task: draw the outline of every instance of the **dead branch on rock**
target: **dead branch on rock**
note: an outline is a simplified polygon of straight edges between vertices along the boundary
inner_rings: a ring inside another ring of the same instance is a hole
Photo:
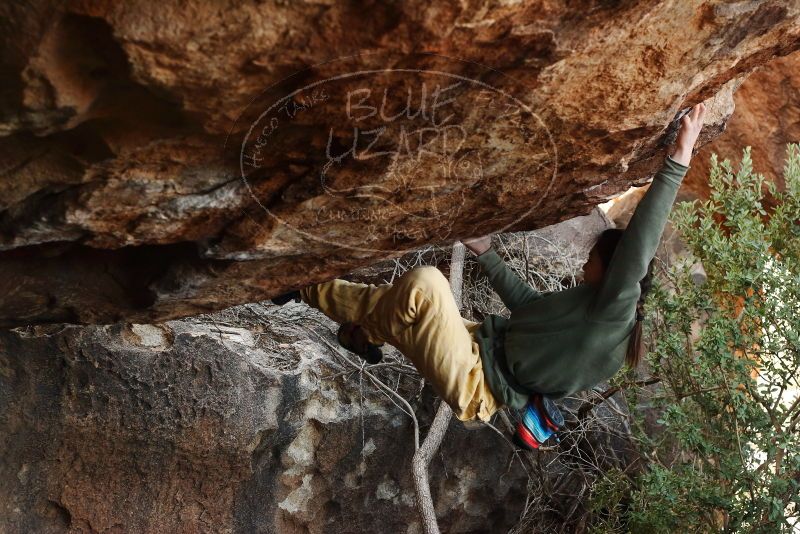
[[[439,530],[429,484],[428,475],[428,467],[431,459],[440,446],[452,416],[452,410],[446,402],[441,401],[433,422],[422,446],[416,449],[412,463],[413,477],[416,492],[418,509],[422,518],[423,527],[426,534],[438,534]],[[450,264],[450,275],[449,279],[452,292],[458,308],[462,308],[463,298],[462,294],[465,247],[459,241],[453,245]]]

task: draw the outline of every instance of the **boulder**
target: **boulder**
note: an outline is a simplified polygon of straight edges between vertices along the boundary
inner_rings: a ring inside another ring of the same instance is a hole
[[[329,348],[335,343],[331,322],[299,303],[281,307],[243,306],[215,316],[153,324],[119,324],[107,326],[36,326],[0,332],[0,508],[0,531],[10,533],[171,532],[334,533],[391,532],[422,533],[410,472],[414,443],[412,419],[341,354]],[[448,532],[489,532],[515,525],[524,507],[528,476],[514,461],[511,445],[487,426],[472,431],[453,418],[441,449],[430,464],[431,488],[441,529]],[[411,367],[390,355],[397,367],[369,369],[410,401],[424,433],[439,402]]]

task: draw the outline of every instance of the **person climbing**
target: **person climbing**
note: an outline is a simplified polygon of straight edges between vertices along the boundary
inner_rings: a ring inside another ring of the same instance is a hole
[[[701,102],[682,117],[673,153],[667,156],[625,230],[613,229],[603,232],[591,250],[583,269],[583,283],[569,289],[546,294],[536,291],[513,272],[491,246],[491,235],[461,241],[474,253],[488,280],[510,313],[510,318],[489,314],[480,324],[461,317],[446,277],[436,267],[426,266],[409,270],[394,283],[378,285],[354,283],[338,279],[309,286],[273,299],[279,305],[293,299],[306,302],[341,324],[338,335],[341,344],[372,362],[380,360],[380,345],[390,343],[406,356],[461,421],[479,419],[487,422],[500,407],[525,408],[534,395],[556,400],[592,387],[616,374],[624,362],[635,368],[642,356],[642,307],[650,285],[653,259],[680,184],[689,168],[692,151],[703,124],[706,108]]]

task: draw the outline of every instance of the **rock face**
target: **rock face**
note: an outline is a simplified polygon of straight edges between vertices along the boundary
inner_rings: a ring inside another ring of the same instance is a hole
[[[709,183],[711,154],[717,154],[719,161],[726,159],[731,160],[734,170],[738,168],[744,147],[750,146],[754,170],[782,188],[787,144],[800,142],[800,53],[796,53],[772,60],[748,77],[734,95],[735,112],[721,135],[701,148],[692,160],[691,166],[678,193],[678,201],[708,198],[710,192]],[[648,186],[633,188],[614,200],[608,208],[608,215],[617,226],[625,227]],[[687,252],[679,236],[668,222],[662,242],[665,249],[679,255]],[[768,193],[766,203],[770,202]]]
[[[322,533],[421,532],[411,481],[413,430],[410,418],[332,353],[315,336],[333,340],[331,331],[304,320],[308,333],[298,336],[297,318],[283,309],[265,314],[261,328],[232,327],[217,319],[168,322],[160,325],[70,326],[40,326],[0,333],[0,481],[0,531],[7,533],[174,532]],[[441,450],[431,463],[431,486],[441,527],[446,532],[492,532],[506,530],[518,520],[525,501],[527,475],[520,467],[508,469],[513,450],[491,429],[468,430],[454,419]],[[424,432],[438,401],[406,375],[382,375],[410,400]]]
[[[520,3],[409,2],[393,3],[265,2],[256,5],[197,3],[84,1],[67,4],[42,0],[0,5],[2,86],[0,96],[0,326],[61,322],[159,321],[261,300],[287,289],[330,278],[415,247],[493,231],[533,229],[586,213],[597,203],[649,177],[663,161],[669,123],[679,109],[707,99],[711,109],[701,143],[718,136],[733,110],[732,93],[753,68],[800,48],[800,5],[792,0],[729,3],[721,0],[664,3],[587,1],[566,5],[543,0]]]
[[[302,304],[281,306],[245,305],[215,314],[157,324],[120,323],[109,326],[42,325],[0,331],[0,445],[4,452],[0,467],[0,533],[116,532],[421,533],[410,473],[414,444],[412,419],[373,384],[335,344],[333,321]],[[508,442],[486,426],[465,426],[453,419],[431,465],[430,482],[441,531],[468,533],[508,531],[513,526],[525,533],[529,521],[547,531],[582,522],[575,509],[584,510],[585,464],[592,451],[602,457],[627,450],[625,443],[611,442],[606,426],[620,424],[614,412],[603,413],[595,430],[588,419],[564,434],[564,449],[532,455],[514,454]],[[536,232],[502,236],[527,238],[531,264],[544,266],[539,275],[551,274],[546,268],[573,256],[582,264],[595,237],[612,223],[597,209],[592,213]],[[425,434],[439,402],[407,360],[387,346],[387,367],[366,368],[408,401]],[[486,276],[476,277],[477,263],[470,255],[464,264],[465,305],[474,312]],[[398,265],[388,260],[347,274],[351,280],[379,284],[390,280]],[[449,264],[434,246],[401,259],[403,268],[423,262]],[[540,507],[522,512],[530,493]],[[492,424],[503,429],[499,415]],[[500,302],[496,312],[508,315]],[[558,264],[554,273],[571,266]]]
[[[734,96],[735,112],[722,135],[704,147],[693,160],[692,167],[687,174],[682,191],[683,195],[706,198],[709,192],[708,179],[710,172],[710,157],[712,153],[718,154],[718,160],[729,159],[737,169],[744,147],[750,146],[754,169],[779,186],[783,187],[783,171],[786,155],[786,144],[800,142],[800,53],[794,53],[788,56],[776,59],[761,67],[748,77]]]

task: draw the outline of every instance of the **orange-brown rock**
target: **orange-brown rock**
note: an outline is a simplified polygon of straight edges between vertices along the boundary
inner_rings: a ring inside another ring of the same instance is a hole
[[[785,163],[787,144],[800,142],[800,52],[773,60],[759,68],[745,80],[734,96],[735,112],[728,122],[724,133],[701,149],[693,159],[692,166],[685,179],[682,192],[687,196],[706,198],[709,194],[708,177],[710,173],[711,153],[717,153],[719,161],[729,159],[736,170],[742,157],[742,148],[750,146],[754,170],[764,175],[767,180],[775,181],[779,187],[783,187],[783,168]]]
[[[652,175],[666,155],[669,124],[677,111],[704,99],[711,105],[702,144],[720,134],[732,112],[734,89],[757,67],[800,48],[800,4],[791,0],[728,3],[719,0],[676,2],[454,2],[266,2],[258,4],[81,1],[65,4],[41,0],[0,6],[3,84],[0,96],[0,326],[48,322],[154,321],[224,308],[325,279],[421,245],[495,231],[533,229],[589,212],[592,206]]]
[[[775,59],[758,69],[744,81],[734,95],[735,110],[723,133],[697,151],[678,194],[678,200],[706,199],[710,195],[709,180],[711,169],[711,154],[717,154],[719,161],[730,159],[735,172],[741,160],[744,147],[750,147],[754,171],[763,174],[767,180],[775,182],[779,188],[783,188],[783,168],[785,164],[787,144],[799,142],[800,138],[800,62],[800,51]],[[626,226],[636,207],[649,186],[633,188],[616,198],[608,208],[608,216],[619,226]],[[664,243],[675,252],[683,249],[683,245],[668,224]],[[770,204],[771,200],[765,188],[765,204]]]

